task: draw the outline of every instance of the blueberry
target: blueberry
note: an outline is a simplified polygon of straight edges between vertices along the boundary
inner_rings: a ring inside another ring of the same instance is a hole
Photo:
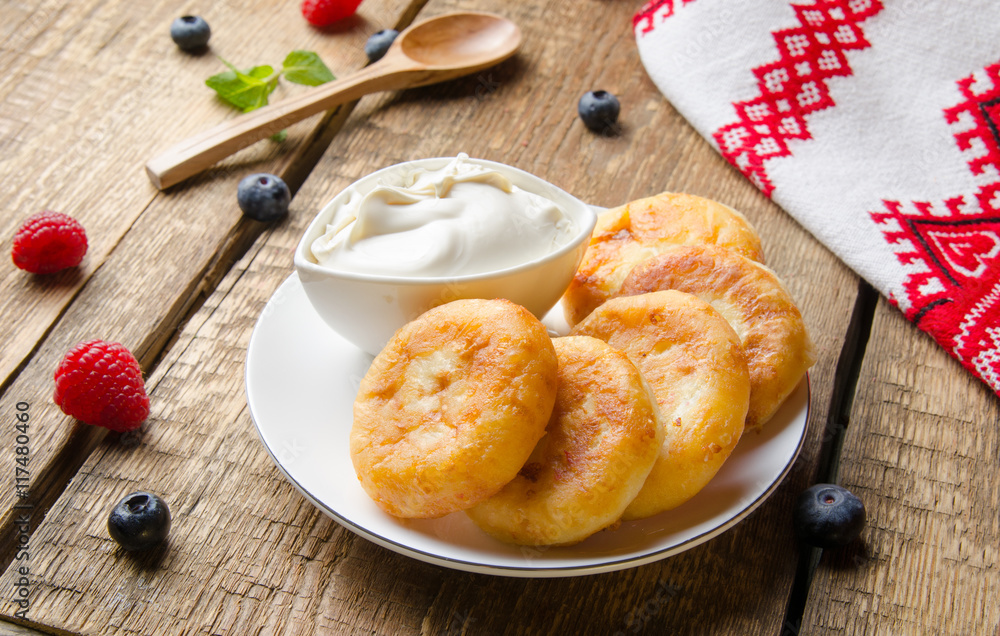
[[[839,486],[831,484],[817,484],[806,490],[798,497],[793,514],[793,519],[797,535],[807,544],[823,548],[836,548],[849,544],[859,536],[866,522],[866,513],[862,501],[851,492]]]
[[[364,50],[370,62],[375,62],[383,57],[399,33],[396,29],[383,29],[371,35],[364,46]]]
[[[287,214],[291,195],[289,189],[283,180],[275,175],[264,173],[249,175],[239,182],[237,197],[239,206],[245,215],[253,219],[266,222],[275,221]]]
[[[620,106],[619,100],[612,94],[603,90],[585,92],[578,102],[578,112],[581,119],[588,128],[596,132],[607,133],[616,132]]]
[[[146,492],[135,492],[124,497],[112,510],[108,519],[108,530],[111,537],[127,551],[136,551],[147,550],[160,544],[166,539],[171,525],[171,519],[168,506],[161,498],[154,494]]]
[[[176,19],[171,24],[170,33],[171,37],[178,47],[185,51],[193,51],[204,47],[208,44],[211,34],[211,30],[208,24],[202,17],[187,15]]]

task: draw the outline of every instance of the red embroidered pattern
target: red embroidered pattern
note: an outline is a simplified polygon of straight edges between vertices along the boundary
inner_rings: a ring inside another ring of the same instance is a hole
[[[880,0],[816,0],[808,5],[792,5],[800,25],[773,33],[780,57],[778,61],[754,69],[760,93],[755,99],[734,103],[740,121],[721,128],[713,134],[723,156],[769,197],[774,189],[764,165],[770,158],[790,156],[789,139],[810,139],[806,118],[809,114],[834,106],[826,81],[831,77],[852,75],[845,51],[870,47],[859,26],[860,22],[880,12],[883,8]]]
[[[678,1],[685,5],[695,1],[696,0],[650,0],[633,16],[633,29],[636,35],[644,35],[652,31],[657,24],[674,14],[675,8],[675,3]]]
[[[877,223],[909,275],[903,285],[906,297],[892,299],[908,318],[930,334],[967,368],[1000,393],[1000,66],[1000,62],[956,83],[964,100],[944,112],[945,121],[956,130],[955,137],[959,149],[968,155],[969,170],[984,182],[974,194],[954,196],[935,205],[929,202],[912,202],[908,205],[892,200],[883,201],[887,212],[872,212],[871,217]]]

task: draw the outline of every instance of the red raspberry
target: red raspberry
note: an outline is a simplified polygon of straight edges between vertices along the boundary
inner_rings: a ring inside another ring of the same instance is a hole
[[[15,234],[13,242],[12,259],[17,267],[35,274],[47,274],[79,265],[87,250],[88,245],[84,228],[74,219],[66,214],[50,211],[43,211],[27,218]]]
[[[119,343],[111,343],[99,340],[93,340],[78,344],[67,353],[54,373],[55,389],[53,399],[63,412],[88,424],[106,427],[118,433],[135,429],[147,418],[149,411],[149,400],[145,390],[140,366],[129,350]]]
[[[362,0],[304,0],[301,7],[302,13],[306,20],[311,24],[318,27],[324,27],[350,16],[356,12]]]

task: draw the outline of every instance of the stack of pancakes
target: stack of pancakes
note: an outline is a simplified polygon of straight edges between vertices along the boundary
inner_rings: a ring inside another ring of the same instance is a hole
[[[814,351],[798,309],[779,279],[763,265],[759,237],[741,214],[716,202],[690,195],[664,193],[602,213],[578,273],[562,300],[571,335],[554,339],[528,310],[504,300],[460,300],[437,307],[401,329],[372,363],[356,398],[350,450],[362,487],[385,512],[402,517],[439,517],[462,509],[486,532],[502,541],[524,545],[569,545],[617,522],[651,516],[685,503],[708,483],[732,452],[746,428],[760,428],[778,409],[814,361]]]

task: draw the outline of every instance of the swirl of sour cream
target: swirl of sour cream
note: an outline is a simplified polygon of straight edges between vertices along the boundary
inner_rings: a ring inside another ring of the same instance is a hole
[[[423,277],[451,277],[498,271],[536,260],[565,246],[576,232],[576,224],[556,203],[542,195],[522,190],[494,168],[474,162],[463,153],[438,170],[402,166],[400,171],[390,173],[368,192],[352,191],[334,213],[323,234],[311,243],[311,252],[318,264],[332,269],[366,274]]]

